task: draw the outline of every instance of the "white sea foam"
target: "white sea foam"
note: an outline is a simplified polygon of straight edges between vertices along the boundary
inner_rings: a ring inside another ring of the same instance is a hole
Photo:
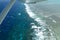
[[[31,11],[28,5],[26,4],[25,3],[27,13],[28,13],[30,17],[34,19],[39,25],[42,25],[40,26],[35,25],[35,23],[30,23],[33,24],[31,28],[32,30],[33,28],[32,37],[33,35],[32,40],[56,40],[55,36],[52,34],[54,34],[51,29],[50,29],[48,25],[47,26],[45,22],[42,22],[44,21],[39,18],[41,17],[39,17]]]

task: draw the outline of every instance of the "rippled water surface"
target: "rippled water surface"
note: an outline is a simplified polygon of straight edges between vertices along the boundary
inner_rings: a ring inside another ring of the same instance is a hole
[[[16,1],[16,3],[13,6],[4,20],[3,23],[0,25],[0,40],[57,40],[57,37],[56,36],[57,34],[55,34],[57,31],[54,29],[55,27],[54,26],[55,26],[55,23],[57,25],[57,21],[55,19],[56,18],[56,15],[52,15],[52,14],[51,15],[47,13],[50,13],[50,12],[53,13],[54,11],[53,12],[49,9],[50,8],[49,5],[47,5],[47,4],[50,4],[46,2],[46,5],[45,4],[43,5],[43,3],[41,3],[41,6],[39,5],[39,3],[37,3],[37,5],[34,4],[30,4],[30,5],[24,4],[19,2],[19,1]],[[3,2],[0,2],[0,13],[5,7],[8,4],[8,2],[3,3]],[[60,18],[58,18],[58,22],[60,20]],[[41,7],[41,10],[39,11],[40,8],[39,7]],[[59,12],[55,10],[56,12]],[[59,24],[58,24],[58,27],[59,27]],[[48,9],[46,9],[48,7]],[[46,12],[48,10],[48,12]],[[43,15],[41,13],[43,13]],[[1,5],[1,4],[3,4]],[[41,11],[41,10],[43,10]],[[36,13],[38,13],[36,14]],[[49,15],[47,16],[47,15]],[[45,2],[44,3],[45,3]],[[47,5],[47,6],[46,5]],[[34,6],[35,6],[35,7]],[[45,6],[45,7],[44,6]],[[51,7],[52,8],[52,7]],[[39,8],[39,9],[38,8]],[[46,9],[46,10],[45,10]],[[54,10],[54,9],[53,9]],[[44,13],[45,13],[45,14]],[[58,15],[58,14],[57,14]],[[59,17],[59,16],[58,16]],[[53,18],[53,19],[52,19]],[[52,22],[51,22],[52,21]]]

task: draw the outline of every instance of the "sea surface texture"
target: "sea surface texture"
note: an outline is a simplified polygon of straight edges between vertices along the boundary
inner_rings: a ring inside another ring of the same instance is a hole
[[[57,12],[60,12],[58,10],[60,10],[57,7],[55,7],[56,10],[54,10],[54,8],[53,8],[54,6],[53,6],[49,3],[50,2],[52,3],[54,0],[52,2],[51,1],[44,1],[44,2],[41,2],[41,4],[38,2],[38,3],[33,3],[33,4],[26,4],[26,3],[22,3],[23,2],[17,1],[15,2],[15,4],[12,6],[11,10],[8,13],[1,25],[0,25],[0,40],[59,40],[60,36],[58,36],[58,34],[60,35],[59,32],[56,31],[59,31],[59,29],[58,28],[56,29],[56,27],[59,27],[59,23],[60,23],[60,16],[58,14],[60,13],[57,14]],[[4,8],[8,5],[9,2],[10,2],[9,0],[3,1],[2,0],[0,1],[0,14]],[[56,3],[56,1],[54,3]],[[50,10],[50,8],[52,9]],[[56,13],[55,15],[54,13]],[[57,5],[58,3],[56,4]],[[58,15],[58,18],[57,15]],[[58,23],[59,20],[59,23]],[[50,6],[52,6],[50,7]],[[50,14],[50,13],[52,13]],[[48,3],[47,3],[48,2]],[[46,3],[46,4],[45,3]],[[49,5],[50,4],[50,5]],[[55,5],[55,4],[54,4]],[[54,10],[54,11],[53,11]],[[45,14],[44,13],[45,13]],[[57,18],[57,19],[56,19]],[[57,29],[58,29],[58,30]]]

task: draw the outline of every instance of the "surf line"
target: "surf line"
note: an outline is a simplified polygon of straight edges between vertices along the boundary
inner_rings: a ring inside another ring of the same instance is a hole
[[[50,27],[44,22],[43,23],[43,19],[42,21],[41,18],[36,15],[36,14],[31,11],[28,4],[23,4],[26,6],[26,10],[30,17],[34,19],[37,23],[41,25],[42,26],[37,26],[33,23],[30,24],[33,24],[31,28],[31,30],[32,28],[34,32],[32,32],[33,38],[32,36],[32,40],[56,40],[54,33]],[[35,36],[34,37],[34,35],[35,35]]]

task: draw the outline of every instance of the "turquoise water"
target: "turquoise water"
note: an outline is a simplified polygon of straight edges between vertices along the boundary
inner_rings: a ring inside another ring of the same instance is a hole
[[[22,40],[28,40],[28,38],[27,37],[29,32],[28,31],[31,31],[27,29],[30,29],[31,26],[30,23],[35,22],[33,19],[29,17],[29,15],[27,14],[27,12],[25,11],[25,7],[24,4],[17,2],[13,6],[4,20],[3,23],[0,25],[0,30],[1,32],[0,32],[0,40],[15,40],[16,39],[18,40],[18,39],[22,39]],[[0,13],[5,7],[7,5],[8,2],[5,2],[4,4],[3,2],[0,2]],[[3,3],[3,4],[2,3]],[[27,36],[26,35],[27,35]],[[23,38],[23,39],[22,38]],[[31,39],[31,38],[30,38]]]
[[[8,14],[1,25],[0,25],[0,40],[56,40],[53,35],[54,35],[52,31],[49,27],[48,25],[45,25],[44,21],[40,19],[42,17],[38,17],[37,15],[33,16],[30,17],[30,14],[29,13],[31,13],[31,12],[28,11],[27,10],[30,10],[25,8],[27,8],[26,5],[23,4],[23,3],[20,3],[19,1],[16,1],[16,2],[8,13]],[[6,4],[2,4],[2,5],[0,5],[2,7],[0,8],[0,13],[8,3],[7,1]],[[32,13],[31,15],[34,14]],[[28,13],[29,12],[29,13]],[[29,15],[28,15],[29,14]],[[43,19],[43,18],[42,18]]]

